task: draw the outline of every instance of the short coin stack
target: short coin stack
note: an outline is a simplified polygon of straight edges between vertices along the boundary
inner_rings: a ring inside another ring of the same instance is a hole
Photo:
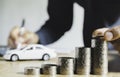
[[[74,58],[70,57],[60,57],[59,59],[60,63],[59,61],[60,65],[59,63],[60,67],[60,74],[65,75],[73,75],[74,73]]]
[[[47,75],[56,76],[57,72],[57,65],[53,64],[45,64],[43,68],[42,67],[43,74]]]
[[[39,75],[40,73],[40,68],[38,67],[25,67],[24,72],[25,75]]]

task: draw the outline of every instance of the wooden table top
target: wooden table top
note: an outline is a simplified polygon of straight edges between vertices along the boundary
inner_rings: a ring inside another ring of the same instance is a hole
[[[30,66],[41,67],[41,64],[48,64],[57,63],[57,60],[56,59],[52,59],[48,61],[33,60],[31,61],[32,60],[28,61],[15,61],[17,62],[5,61],[1,56],[0,61],[0,77],[52,77],[54,76],[44,75],[24,75],[24,68]],[[109,56],[109,72],[107,76],[103,76],[106,77],[120,77],[120,56],[118,56],[118,53],[110,53]],[[91,75],[87,76],[83,75],[75,75],[69,76],[71,75],[67,76],[69,75],[57,75],[54,77],[103,77],[100,75]],[[67,56],[65,55],[60,55],[63,56]]]

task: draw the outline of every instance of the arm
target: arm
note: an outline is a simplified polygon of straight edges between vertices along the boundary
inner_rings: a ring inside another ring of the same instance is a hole
[[[73,16],[73,1],[71,0],[49,0],[48,9],[48,11],[50,18],[42,27],[39,31],[35,32],[38,34],[40,41],[40,43],[45,45],[48,44],[52,43],[56,41],[63,35],[64,35],[64,33],[70,29],[72,24]]]

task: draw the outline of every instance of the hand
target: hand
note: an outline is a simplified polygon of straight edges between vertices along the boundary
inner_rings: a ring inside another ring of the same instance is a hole
[[[22,46],[28,45],[29,44],[33,44],[37,43],[39,39],[37,35],[37,34],[34,33],[25,29],[24,33],[21,35],[20,34],[20,27],[16,26],[10,31],[10,34],[8,38],[8,46],[11,48],[17,48],[17,47],[20,42]]]
[[[120,51],[120,26],[118,26],[114,27],[109,29],[110,28],[104,28],[98,29],[93,32],[93,37],[100,36],[104,36],[104,39],[107,41],[111,42],[116,50]]]

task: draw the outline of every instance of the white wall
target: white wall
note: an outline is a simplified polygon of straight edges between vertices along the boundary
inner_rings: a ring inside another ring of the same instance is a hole
[[[23,18],[25,18],[26,22],[25,27],[30,30],[32,31],[36,31],[37,28],[38,30],[43,23],[44,25],[44,22],[48,19],[47,8],[46,10],[47,6],[47,0],[0,0],[0,44],[5,45],[7,44],[7,39],[9,32],[13,26],[17,25],[20,26]]]
[[[22,19],[25,18],[26,21],[25,26],[28,29],[32,31],[35,31],[41,27],[49,17],[47,11],[47,5],[48,0],[0,0],[0,45],[7,45],[7,37],[8,39],[9,32],[13,26],[17,25],[20,26],[21,24]],[[72,49],[77,46],[83,46],[82,30],[83,26],[83,22],[84,12],[83,8],[79,6],[79,5],[75,3],[74,6],[74,16],[73,25],[70,31],[66,32],[66,33],[61,39],[54,43],[50,45],[51,47]]]
[[[74,15],[72,29],[71,27],[70,31],[66,32],[64,36],[62,37],[61,38],[61,39],[54,43],[49,46],[51,47],[55,47],[59,49],[60,47],[60,49],[64,49],[66,52],[70,50],[74,50],[76,48],[74,47],[84,46],[83,41],[83,37],[82,33],[83,25],[84,13],[84,9],[76,3],[74,5]]]

